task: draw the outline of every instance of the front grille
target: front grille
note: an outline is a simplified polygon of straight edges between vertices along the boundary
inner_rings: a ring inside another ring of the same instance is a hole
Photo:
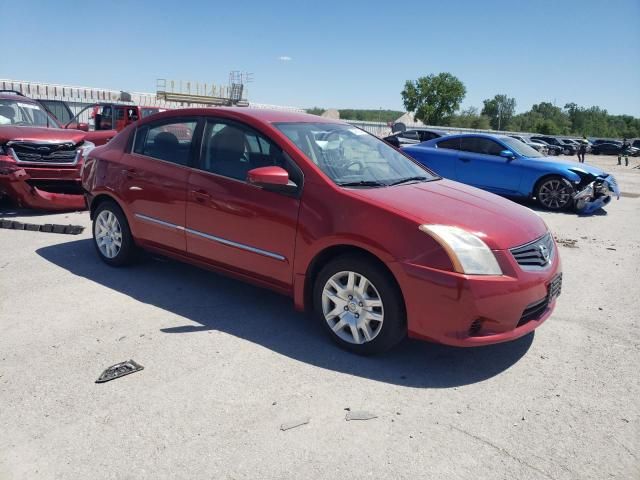
[[[49,164],[76,164],[79,157],[79,144],[67,143],[38,143],[16,142],[11,142],[10,146],[10,150],[15,160],[20,163]]]
[[[551,234],[548,233],[534,241],[524,245],[510,249],[510,251],[518,264],[525,270],[534,270],[546,267],[552,262],[555,252],[555,245]]]
[[[528,306],[524,311],[517,325],[519,327],[527,323],[532,320],[536,320],[539,319],[547,308],[549,301],[549,295],[543,299]]]

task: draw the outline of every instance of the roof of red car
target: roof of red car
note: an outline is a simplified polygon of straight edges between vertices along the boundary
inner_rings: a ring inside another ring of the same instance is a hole
[[[304,113],[283,110],[252,108],[248,107],[201,107],[199,108],[193,108],[173,109],[154,115],[153,118],[157,119],[161,116],[169,117],[179,115],[211,115],[217,112],[232,112],[241,117],[248,117],[256,119],[263,122],[272,123],[285,122],[308,123],[340,123],[340,121]]]

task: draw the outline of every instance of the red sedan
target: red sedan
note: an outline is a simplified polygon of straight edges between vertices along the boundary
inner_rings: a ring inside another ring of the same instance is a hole
[[[561,288],[560,261],[556,244],[542,219],[531,210],[489,193],[441,178],[377,138],[346,123],[304,114],[277,111],[225,108],[172,110],[154,115],[126,128],[106,145],[92,150],[84,165],[82,180],[91,214],[96,251],[105,262],[116,267],[131,262],[140,247],[231,275],[291,296],[297,308],[310,310],[340,346],[363,355],[384,351],[408,336],[459,346],[482,345],[512,340],[531,332],[550,316]],[[189,131],[190,135],[175,135],[179,131]]]

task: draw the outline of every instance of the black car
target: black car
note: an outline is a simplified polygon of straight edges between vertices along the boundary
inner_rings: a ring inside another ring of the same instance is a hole
[[[551,156],[555,156],[559,155],[563,153],[563,148],[560,146],[553,144],[551,144],[537,137],[531,137],[531,141],[543,144],[547,149],[547,154]]]
[[[429,140],[447,135],[447,132],[443,131],[430,129],[412,128],[391,135],[383,138],[383,140],[395,147],[399,147],[403,145],[414,144],[420,143]]]
[[[526,138],[522,136],[518,135],[509,135],[510,137],[520,141],[524,143],[530,147],[542,153],[546,153],[546,147],[544,144],[537,142],[533,142]]]
[[[541,140],[551,145],[555,146],[560,147],[562,153],[566,155],[573,155],[576,153],[577,149],[575,145],[567,143],[557,138],[549,136],[534,136],[530,139],[537,141]]]
[[[622,151],[622,142],[616,141],[608,141],[606,142],[596,143],[592,146],[591,153],[598,155],[619,155]],[[629,145],[627,149],[627,155],[632,156],[636,156],[640,155],[640,149]]]

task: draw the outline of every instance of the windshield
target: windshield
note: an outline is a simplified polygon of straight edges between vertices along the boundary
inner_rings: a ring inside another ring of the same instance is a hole
[[[59,126],[46,110],[38,104],[11,99],[0,99],[0,125],[28,126],[45,127],[53,127],[58,128]]]
[[[539,152],[533,148],[519,140],[509,137],[501,138],[502,142],[508,146],[511,150],[520,155],[525,157],[532,158],[539,158],[544,156]]]
[[[285,135],[314,163],[332,180],[338,185],[367,187],[386,186],[414,181],[424,181],[438,179],[436,175],[415,163],[382,141],[364,131],[349,125],[320,123],[278,123],[274,125]]]

